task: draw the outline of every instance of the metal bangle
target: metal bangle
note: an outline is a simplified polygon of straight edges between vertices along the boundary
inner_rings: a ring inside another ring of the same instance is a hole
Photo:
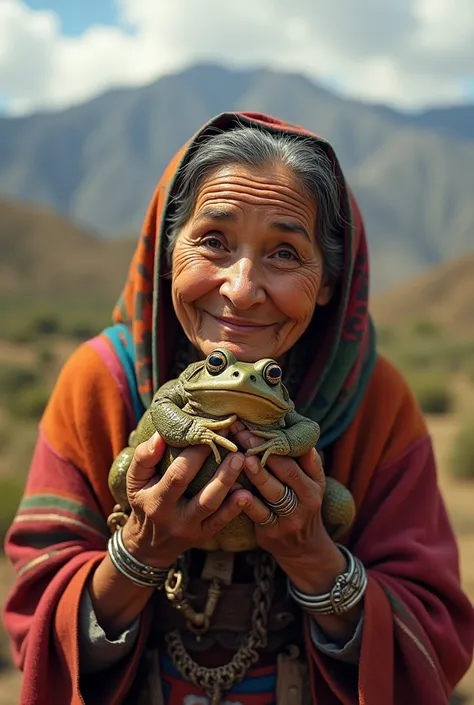
[[[113,564],[119,572],[137,585],[144,587],[161,587],[164,583],[169,573],[173,566],[165,568],[158,568],[145,564],[134,557],[126,548],[123,541],[121,526],[112,536],[109,540],[108,545],[108,554]]]
[[[351,609],[363,598],[367,585],[367,575],[364,567],[360,560],[354,556],[343,546],[336,544],[346,558],[348,564],[347,571],[338,576],[331,591],[318,595],[312,595],[301,592],[288,579],[288,591],[291,597],[307,612],[311,614],[329,615],[346,613]]]

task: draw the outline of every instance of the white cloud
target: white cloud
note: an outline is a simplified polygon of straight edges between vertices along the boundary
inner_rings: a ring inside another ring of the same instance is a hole
[[[76,38],[62,35],[59,18],[51,11],[32,11],[20,0],[0,0],[0,95],[4,96],[10,113],[24,113],[43,108],[64,107],[90,98],[113,86],[143,84],[171,71],[198,61],[211,60],[242,67],[267,65],[276,68],[301,72],[314,79],[325,82],[335,80],[340,90],[353,97],[386,102],[402,108],[462,100],[465,82],[474,76],[474,14],[471,0],[357,0],[291,0],[240,0],[237,4],[216,0],[117,0],[118,23],[116,27],[93,26]]]

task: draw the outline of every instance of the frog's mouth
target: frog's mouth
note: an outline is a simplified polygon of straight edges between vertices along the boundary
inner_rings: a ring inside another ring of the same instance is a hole
[[[237,391],[230,389],[218,389],[214,390],[204,387],[194,387],[190,390],[184,389],[188,394],[188,405],[197,413],[209,414],[216,417],[235,414],[240,418],[250,422],[263,425],[274,422],[279,419],[290,410],[283,400],[279,403],[278,399],[270,398],[249,392]]]

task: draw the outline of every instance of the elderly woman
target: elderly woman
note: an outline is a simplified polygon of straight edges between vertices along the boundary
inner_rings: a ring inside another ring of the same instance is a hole
[[[123,703],[194,705],[204,703],[353,705],[443,705],[469,665],[474,641],[474,612],[460,586],[456,545],[437,485],[431,441],[420,412],[403,378],[387,360],[377,355],[368,310],[368,249],[361,217],[330,145],[312,134],[261,114],[222,114],[208,123],[171,162],[157,188],[111,328],[79,348],[65,365],[45,413],[24,497],[5,545],[17,576],[4,613],[17,664],[25,671],[20,705],[114,704]],[[198,492],[186,492],[212,451],[206,443],[184,448],[161,476],[156,470],[166,448],[158,433],[136,447],[126,478],[130,516],[109,541],[115,501],[108,487],[109,469],[156,392],[166,381],[176,379],[190,363],[206,359],[213,370],[229,364],[255,363],[267,357],[276,361],[267,382],[281,374],[298,413],[320,424],[320,442],[298,458],[272,453],[266,462],[245,452],[263,441],[238,420],[220,433],[238,444]],[[324,520],[325,483],[330,476],[350,490],[355,503],[355,522],[337,542]],[[210,550],[236,521],[251,527],[256,546],[243,551]]]

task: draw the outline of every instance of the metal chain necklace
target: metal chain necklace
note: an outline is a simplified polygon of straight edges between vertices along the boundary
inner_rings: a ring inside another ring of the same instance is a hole
[[[210,705],[220,705],[223,692],[229,690],[235,683],[243,678],[251,666],[258,661],[259,655],[258,651],[266,647],[267,641],[267,626],[269,613],[274,591],[274,578],[276,563],[271,555],[264,552],[258,556],[254,570],[255,588],[253,594],[253,603],[254,607],[251,620],[252,624],[250,632],[229,663],[222,666],[211,668],[206,668],[196,663],[189,655],[184,646],[179,630],[174,630],[165,636],[168,647],[168,652],[174,666],[185,679],[204,691],[210,699]]]

